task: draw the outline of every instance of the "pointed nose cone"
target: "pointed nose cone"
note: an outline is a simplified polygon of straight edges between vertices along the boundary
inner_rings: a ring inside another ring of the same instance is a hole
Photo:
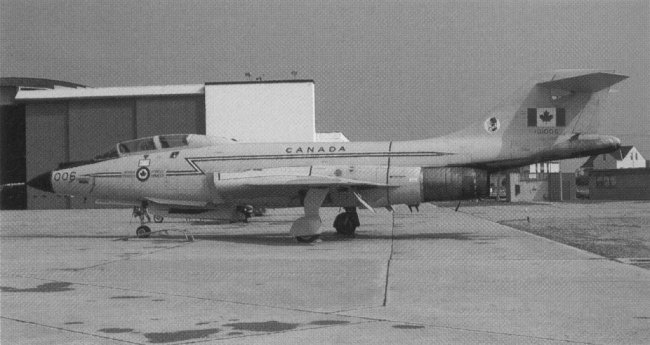
[[[39,175],[27,182],[27,185],[34,188],[47,192],[54,193],[52,182],[52,172],[50,171]]]

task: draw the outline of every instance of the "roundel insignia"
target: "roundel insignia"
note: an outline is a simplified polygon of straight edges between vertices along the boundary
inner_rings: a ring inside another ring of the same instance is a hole
[[[146,167],[140,167],[136,172],[136,177],[139,181],[144,182],[150,177],[150,172],[148,168]]]
[[[496,117],[492,117],[488,119],[487,119],[484,124],[485,130],[489,133],[493,133],[499,130],[500,126],[500,122]]]

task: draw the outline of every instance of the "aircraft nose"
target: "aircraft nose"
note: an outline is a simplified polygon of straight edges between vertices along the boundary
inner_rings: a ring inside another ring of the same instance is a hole
[[[54,193],[52,182],[52,171],[50,171],[39,175],[28,181],[26,184],[31,187],[47,192]]]

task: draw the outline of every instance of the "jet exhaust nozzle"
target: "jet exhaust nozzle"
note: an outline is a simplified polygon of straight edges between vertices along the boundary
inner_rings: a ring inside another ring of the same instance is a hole
[[[54,193],[52,182],[52,171],[50,171],[39,175],[33,178],[26,183],[28,186],[47,192]]]

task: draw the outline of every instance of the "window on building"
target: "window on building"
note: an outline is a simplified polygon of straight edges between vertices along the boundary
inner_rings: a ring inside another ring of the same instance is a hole
[[[606,161],[606,155],[603,155],[603,161]]]
[[[604,180],[603,176],[598,176],[596,179],[596,185],[597,187],[601,187],[604,186]]]

